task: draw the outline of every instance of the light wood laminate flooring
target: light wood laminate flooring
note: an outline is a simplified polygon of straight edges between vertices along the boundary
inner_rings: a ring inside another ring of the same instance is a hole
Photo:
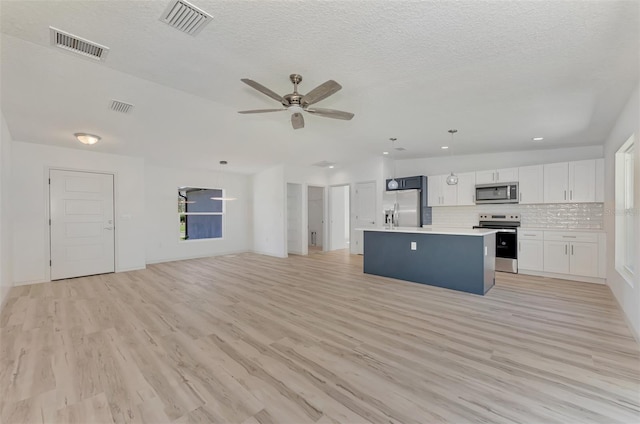
[[[499,273],[497,284],[485,297],[363,274],[361,258],[340,251],[279,259],[249,253],[152,265],[145,270],[81,278],[13,288],[0,318],[0,417],[3,423],[320,423],[515,423],[640,423],[640,355],[607,286]]]

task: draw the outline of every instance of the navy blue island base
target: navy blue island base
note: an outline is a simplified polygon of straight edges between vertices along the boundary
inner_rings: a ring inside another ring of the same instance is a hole
[[[495,283],[495,232],[477,232],[465,231],[435,232],[418,229],[413,232],[394,230],[368,230],[364,229],[364,273],[388,277],[481,295],[485,294]],[[412,250],[412,243],[415,243],[415,250]]]

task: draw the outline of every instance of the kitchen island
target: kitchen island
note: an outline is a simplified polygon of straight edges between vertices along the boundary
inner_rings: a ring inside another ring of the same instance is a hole
[[[391,229],[383,228],[364,228],[364,273],[388,277],[483,295],[495,284],[495,229],[474,229],[431,227],[427,228],[400,228]]]

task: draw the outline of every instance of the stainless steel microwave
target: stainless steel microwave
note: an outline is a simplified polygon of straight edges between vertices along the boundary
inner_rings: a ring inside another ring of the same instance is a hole
[[[512,183],[497,183],[476,185],[475,194],[475,204],[485,204],[514,203],[519,203],[518,192],[518,185],[517,181]]]

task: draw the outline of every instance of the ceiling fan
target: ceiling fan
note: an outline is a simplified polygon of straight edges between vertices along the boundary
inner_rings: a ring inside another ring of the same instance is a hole
[[[316,115],[329,118],[347,120],[351,120],[355,114],[332,109],[316,108],[308,107],[332,95],[343,87],[334,80],[329,80],[315,88],[305,95],[297,93],[298,85],[302,80],[302,76],[298,74],[291,74],[289,78],[295,87],[292,93],[281,96],[262,85],[250,79],[241,79],[241,81],[264,94],[281,103],[284,108],[239,111],[238,113],[245,114],[275,112],[287,111],[291,112],[291,122],[294,129],[299,129],[304,127],[304,120],[302,112],[307,112]]]

